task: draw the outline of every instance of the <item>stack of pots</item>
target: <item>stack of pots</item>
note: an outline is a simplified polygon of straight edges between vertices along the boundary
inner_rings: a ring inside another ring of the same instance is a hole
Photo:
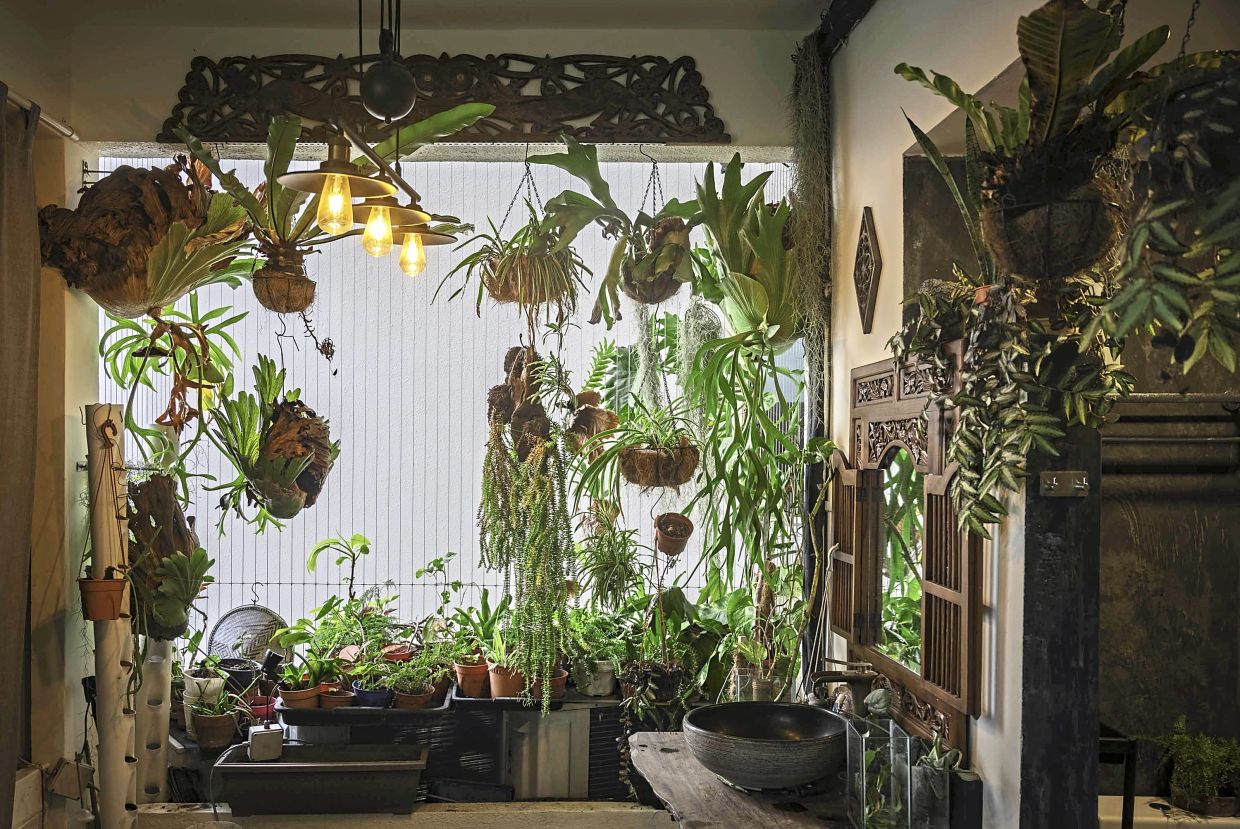
[[[200,676],[186,675],[185,680],[185,687],[183,701],[186,726],[186,732],[191,739],[198,740],[191,712],[192,706],[199,701],[210,703],[218,702],[224,692],[225,679],[216,675],[206,676]]]

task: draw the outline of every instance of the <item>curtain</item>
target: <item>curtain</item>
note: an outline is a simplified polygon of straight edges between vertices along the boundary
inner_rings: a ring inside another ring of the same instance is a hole
[[[33,141],[38,122],[38,108],[30,112],[7,105],[8,89],[0,83],[3,118],[0,122],[0,422],[4,431],[0,467],[0,667],[22,674],[16,666],[26,665],[27,615],[31,550],[37,390],[39,318],[39,250],[33,164]],[[0,827],[11,826],[17,755],[29,745],[28,718],[23,702],[29,677],[22,675],[20,681],[0,681]]]

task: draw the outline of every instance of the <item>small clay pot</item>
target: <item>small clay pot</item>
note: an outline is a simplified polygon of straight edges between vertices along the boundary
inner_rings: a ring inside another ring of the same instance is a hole
[[[988,300],[989,294],[993,286],[991,285],[982,285],[976,287],[974,290],[974,304],[979,306],[985,304]]]
[[[286,707],[293,709],[304,709],[317,708],[319,704],[319,698],[321,691],[319,686],[305,689],[289,689],[282,687],[278,688],[280,697]]]
[[[199,747],[204,750],[217,751],[228,747],[232,742],[237,730],[237,722],[234,714],[214,715],[205,715],[190,711],[190,715],[193,719],[194,727]]]
[[[566,694],[566,684],[569,676],[568,671],[561,669],[557,669],[555,676],[551,678],[549,683],[551,690],[551,699],[558,699],[563,698]],[[540,700],[543,698],[543,684],[542,680],[537,680],[530,685],[530,695],[533,700]]]
[[[491,697],[496,698],[508,698],[519,697],[525,692],[526,680],[525,676],[521,671],[504,666],[490,665],[488,670],[490,679]]]
[[[82,578],[78,580],[81,597],[82,614],[85,620],[93,621],[119,620],[124,604],[124,594],[128,581],[124,579],[96,579]]]
[[[355,703],[355,695],[352,691],[340,689],[336,689],[331,691],[321,692],[319,696],[319,707],[325,709],[332,709],[351,706]]]
[[[382,650],[382,656],[386,661],[393,662],[403,662],[408,661],[414,656],[414,648],[406,644],[388,644]]]
[[[261,722],[272,721],[275,719],[274,709],[275,705],[275,699],[267,696],[255,696],[248,701],[250,714],[253,720]]]
[[[468,664],[454,663],[458,695],[463,697],[476,698],[484,698],[490,695],[488,691],[489,669],[484,661],[477,664]]]
[[[433,699],[436,692],[434,686],[427,685],[421,694],[407,694],[398,691],[394,693],[394,708],[406,710],[419,710],[429,707]]]
[[[687,517],[679,513],[670,512],[659,515],[654,521],[656,541],[656,548],[661,552],[670,557],[676,556],[683,552],[694,529],[693,522]]]

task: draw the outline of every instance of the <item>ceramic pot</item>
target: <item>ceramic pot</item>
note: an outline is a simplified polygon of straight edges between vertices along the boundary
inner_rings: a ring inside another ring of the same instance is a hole
[[[190,715],[190,710],[193,704],[199,701],[211,703],[217,702],[224,691],[224,678],[216,676],[194,676],[190,675],[185,677],[185,688],[183,696],[183,714],[187,735],[192,739],[196,739],[196,733],[193,719]]]
[[[241,694],[251,687],[255,682],[259,669],[258,663],[252,660],[236,658],[226,658],[220,660],[219,667],[227,676],[226,684],[229,691],[236,694]]]
[[[78,580],[81,597],[82,614],[85,620],[93,621],[119,620],[124,604],[124,593],[128,582],[124,579],[96,579],[82,578]]]
[[[319,704],[320,686],[304,689],[288,689],[283,687],[279,687],[279,695],[286,707],[294,709],[304,709],[317,708]]]
[[[190,711],[190,715],[194,725],[198,745],[202,750],[216,751],[226,748],[230,745],[237,729],[237,722],[234,714],[214,715],[205,715]]]
[[[557,669],[556,673],[549,682],[552,699],[562,699],[566,694],[566,685],[568,677],[568,672],[563,669]],[[543,684],[542,680],[537,680],[531,684],[530,691],[530,695],[532,699],[539,700],[543,699]]]
[[[615,669],[613,663],[609,661],[595,661],[592,677],[581,676],[579,681],[575,678],[577,691],[583,695],[595,697],[602,697],[611,695],[615,689],[616,681]]]
[[[382,649],[382,655],[385,660],[392,662],[402,662],[410,660],[414,654],[414,650],[412,646],[401,644],[389,644]]]
[[[466,664],[454,663],[458,696],[473,698],[484,698],[491,695],[488,690],[489,672],[487,663],[481,662],[477,664]]]
[[[420,694],[407,694],[398,691],[394,693],[394,708],[408,710],[417,710],[429,707],[436,692],[434,686],[428,686]]]
[[[491,696],[495,698],[507,697],[508,698],[519,697],[523,694],[526,684],[526,679],[523,673],[518,670],[502,666],[490,664],[488,670],[490,682]]]
[[[355,681],[352,686],[355,696],[356,705],[363,707],[387,708],[392,703],[392,690],[385,688],[368,690],[361,687],[359,682]]]
[[[354,704],[356,696],[354,692],[340,689],[320,692],[318,700],[320,708],[327,709],[332,709],[351,706]]]

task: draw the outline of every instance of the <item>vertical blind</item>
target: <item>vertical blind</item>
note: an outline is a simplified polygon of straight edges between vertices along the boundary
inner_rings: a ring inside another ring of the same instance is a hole
[[[318,502],[278,529],[259,535],[234,516],[224,517],[222,534],[217,534],[218,499],[198,480],[191,492],[199,536],[215,564],[215,582],[199,606],[207,615],[193,626],[209,625],[227,610],[256,601],[292,621],[341,590],[342,571],[326,559],[310,574],[304,566],[308,552],[319,539],[361,532],[373,541],[372,553],[358,566],[358,586],[397,596],[402,618],[417,618],[437,605],[437,588],[414,574],[429,560],[453,551],[449,577],[465,583],[459,603],[474,603],[481,587],[501,591],[504,578],[479,566],[476,514],[486,436],[486,392],[501,379],[505,349],[518,343],[525,326],[513,308],[484,301],[480,317],[475,315],[473,287],[451,302],[447,288],[432,302],[436,287],[466,252],[446,246],[428,248],[427,272],[411,279],[398,270],[397,251],[379,260],[365,255],[356,238],[323,246],[307,259],[308,274],[317,284],[316,302],[310,313],[316,335],[333,340],[336,353],[330,365],[312,346],[297,315],[281,317],[260,307],[247,284],[235,289],[213,285],[198,292],[202,310],[227,305],[249,314],[232,329],[242,353],[237,362],[237,388],[251,388],[250,367],[262,353],[288,368],[288,388],[300,388],[307,404],[330,420],[332,435],[343,447]],[[404,173],[430,211],[454,215],[485,229],[488,217],[499,224],[523,174],[522,162],[428,161],[403,164]],[[591,271],[576,325],[566,335],[562,358],[577,385],[584,379],[595,346],[607,338],[622,345],[636,342],[633,307],[625,298],[624,317],[611,331],[586,323],[597,281],[605,270],[611,244],[593,226],[582,233],[575,247]],[[692,492],[642,494],[627,488],[622,523],[638,530],[642,544],[653,544],[652,515],[688,504]],[[601,165],[617,202],[629,212],[649,207],[650,164],[616,162]],[[658,165],[665,198],[691,199],[705,165],[679,162]],[[192,470],[227,482],[235,474],[225,458],[204,438],[189,461]],[[792,185],[789,165],[750,163],[746,175],[769,170],[768,201],[785,196]],[[163,406],[168,384],[156,383],[156,394],[141,388],[134,405],[137,422],[150,423]],[[535,166],[532,173],[543,199],[575,185],[558,169]],[[262,161],[224,161],[251,188],[262,180]],[[101,370],[101,395],[106,402],[125,402],[128,395]],[[150,159],[101,158],[100,170],[149,165]],[[657,310],[679,313],[687,302],[687,288]],[[526,217],[519,202],[503,230],[512,232]],[[698,578],[682,571],[678,574],[692,590]],[[679,561],[695,561],[693,546]],[[799,365],[799,354],[789,353],[790,364]],[[294,162],[294,170],[315,166]]]

